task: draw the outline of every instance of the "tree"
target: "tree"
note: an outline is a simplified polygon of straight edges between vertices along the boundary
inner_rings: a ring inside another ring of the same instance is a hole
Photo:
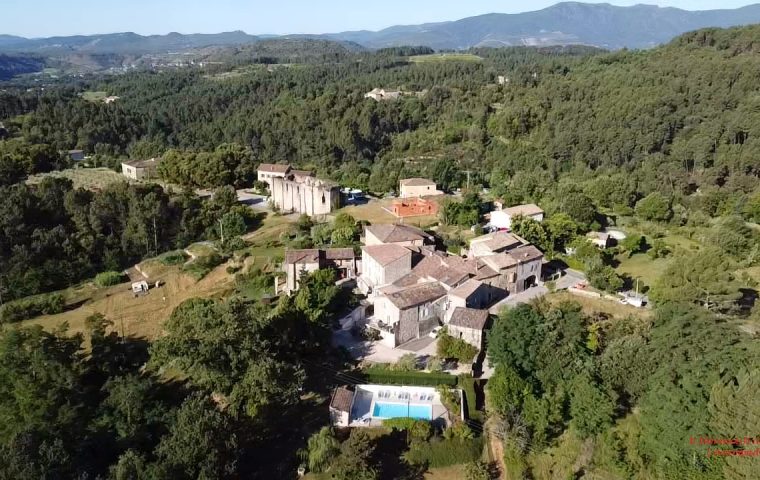
[[[335,457],[340,451],[340,444],[333,434],[332,430],[328,427],[323,427],[317,432],[311,435],[308,440],[307,453],[307,462],[309,470],[317,473],[325,471]]]
[[[570,412],[572,419],[572,424],[582,436],[587,437],[601,432],[611,424],[615,407],[615,402],[609,395],[600,389],[593,380],[586,375],[579,375],[574,381],[570,396]]]
[[[596,215],[596,208],[591,199],[583,193],[572,188],[561,188],[557,193],[558,211],[567,215],[575,222],[580,225],[587,230],[594,220]]]
[[[619,290],[623,287],[624,283],[622,279],[615,271],[612,267],[598,263],[593,263],[586,268],[586,275],[590,284],[595,288],[609,292],[615,292]]]
[[[708,247],[697,252],[693,252],[677,255],[670,263],[653,287],[650,296],[655,303],[660,304],[671,302],[680,302],[700,304],[708,310],[729,311],[735,308],[737,302],[742,295],[739,289],[741,286],[734,276],[730,267],[730,261],[720,251],[713,247]]]
[[[646,220],[663,222],[668,220],[671,218],[672,214],[671,204],[668,198],[658,192],[653,192],[648,195],[637,202],[635,208],[636,215]]]
[[[511,227],[514,232],[515,233],[540,249],[545,252],[551,252],[553,246],[549,240],[549,236],[542,224],[529,217],[521,216],[517,216],[511,220]]]
[[[489,404],[497,414],[504,416],[512,412],[517,412],[521,411],[523,405],[523,401],[526,396],[531,395],[531,389],[529,384],[523,380],[515,370],[511,366],[504,364],[499,364],[487,385],[489,397]]]
[[[558,252],[563,252],[566,246],[568,246],[577,233],[578,229],[578,225],[573,220],[570,216],[564,213],[557,213],[544,220],[543,225],[548,234],[553,249]]]
[[[539,313],[528,305],[522,304],[514,308],[507,310],[501,314],[499,319],[494,324],[488,335],[488,348],[487,353],[490,360],[497,365],[502,364],[511,366],[523,376],[536,368],[541,342],[543,318]]]
[[[362,429],[352,429],[348,439],[341,446],[341,453],[336,459],[331,469],[334,478],[338,480],[376,480],[379,474],[372,464],[372,460],[375,450],[375,446],[366,431]]]
[[[245,218],[237,212],[229,212],[222,216],[219,226],[219,237],[224,239],[225,242],[229,242],[232,239],[243,235],[247,229]]]
[[[626,252],[629,258],[635,254],[644,251],[646,247],[646,240],[644,236],[638,235],[630,235],[623,239],[620,243],[621,251]]]
[[[196,394],[184,401],[169,429],[167,435],[163,437],[156,449],[157,461],[150,467],[155,477],[164,479],[233,478],[239,474],[237,465],[238,449],[237,435],[232,431],[229,419],[215,408],[208,399]]]

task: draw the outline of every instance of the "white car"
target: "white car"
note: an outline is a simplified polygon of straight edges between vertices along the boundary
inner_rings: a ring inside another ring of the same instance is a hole
[[[433,338],[437,338],[437,337],[440,332],[442,328],[442,327],[438,326],[440,327],[436,327],[429,333],[429,337]]]

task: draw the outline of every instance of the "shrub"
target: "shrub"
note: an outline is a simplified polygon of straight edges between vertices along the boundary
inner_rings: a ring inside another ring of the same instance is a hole
[[[415,353],[409,353],[401,356],[395,364],[393,369],[400,371],[415,371],[417,368],[417,359]]]
[[[441,439],[435,438],[428,442],[414,442],[410,448],[404,455],[405,460],[412,464],[421,464],[426,465],[431,468],[439,468],[476,461],[480,458],[483,446],[481,437],[469,440],[449,439]]]
[[[221,264],[225,261],[225,258],[218,254],[214,253],[207,256],[198,257],[193,261],[187,264],[183,268],[183,270],[197,280],[201,280],[217,266]]]
[[[63,311],[65,304],[62,294],[50,294],[22,299],[7,303],[0,308],[0,324],[16,322],[35,317],[42,314],[49,315],[59,313]]]
[[[169,266],[180,265],[185,263],[188,257],[184,252],[180,250],[168,252],[159,257],[159,261],[164,265]]]
[[[438,336],[437,352],[440,357],[448,359],[454,358],[462,362],[471,363],[478,352],[478,349],[472,345],[463,340],[452,337],[444,330]]]
[[[465,466],[465,476],[466,480],[490,480],[492,477],[491,472],[488,465],[484,462],[480,461],[477,461],[469,463]]]
[[[368,382],[380,384],[390,384],[416,386],[433,386],[444,385],[455,386],[457,382],[457,377],[443,373],[430,373],[415,371],[410,372],[390,370],[374,367],[362,371]]]
[[[99,287],[106,287],[121,284],[124,280],[124,275],[122,272],[110,271],[99,273],[95,278],[94,283]]]
[[[430,438],[432,431],[431,425],[429,421],[410,418],[392,418],[383,421],[383,426],[388,428],[406,431],[409,441],[412,442],[416,441],[423,442],[427,441]]]
[[[443,366],[442,362],[440,358],[436,356],[432,356],[427,359],[426,367],[430,372],[435,373],[441,373],[443,370]]]

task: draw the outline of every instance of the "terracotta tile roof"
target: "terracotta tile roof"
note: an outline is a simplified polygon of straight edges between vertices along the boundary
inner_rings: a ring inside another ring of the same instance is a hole
[[[474,244],[479,244],[486,247],[493,252],[495,252],[511,248],[521,245],[522,243],[520,239],[514,235],[503,231],[499,231],[475,238],[470,242],[471,246]]]
[[[257,171],[274,173],[287,174],[291,169],[290,165],[282,164],[270,164],[264,163],[259,165]]]
[[[314,172],[306,170],[297,170],[293,169],[289,171],[289,173],[295,176],[304,177],[313,177],[315,176]]]
[[[504,209],[502,210],[506,213],[511,216],[528,216],[540,214],[545,213],[540,207],[535,204],[523,204]]]
[[[330,404],[330,408],[332,408],[342,412],[350,413],[351,407],[353,402],[354,392],[345,387],[337,387],[334,391]]]
[[[386,244],[382,245],[363,246],[363,252],[382,266],[387,265],[403,257],[408,256],[411,263],[411,251],[401,246],[394,244]]]
[[[413,272],[411,272],[394,281],[392,285],[396,287],[407,287],[415,285],[419,283],[422,277]]]
[[[464,299],[469,298],[477,289],[483,285],[481,281],[474,279],[470,279],[465,282],[449,292],[449,295]]]
[[[543,253],[539,249],[532,245],[524,245],[509,251],[508,255],[509,255],[516,259],[520,263],[522,263],[538,259],[543,257]]]
[[[407,309],[415,306],[434,301],[446,295],[446,290],[437,282],[431,282],[423,284],[417,285],[388,294],[387,297],[395,306],[401,310]]]
[[[512,256],[510,251],[510,254],[505,253],[501,253],[480,257],[479,259],[491,268],[496,271],[498,271],[516,266],[519,262],[516,258]]]
[[[452,314],[449,324],[454,326],[479,330],[484,330],[489,315],[487,310],[479,310],[460,307],[457,307]]]
[[[316,249],[305,249],[301,250],[290,250],[286,251],[285,256],[285,264],[308,263],[319,263],[320,251]]]
[[[354,249],[349,247],[350,248],[329,248],[324,250],[324,258],[328,260],[350,260],[356,258],[355,254]]]
[[[412,226],[397,224],[377,224],[365,227],[365,231],[372,233],[378,240],[384,243],[390,243],[405,242],[421,240],[431,240],[432,236],[417,228]]]
[[[447,267],[442,265],[427,276],[447,286],[452,287],[456,286],[463,282],[469,278],[469,274],[464,271]]]
[[[413,178],[404,179],[400,180],[400,184],[404,186],[427,186],[431,185],[435,186],[437,184],[431,180],[426,179],[417,177]]]

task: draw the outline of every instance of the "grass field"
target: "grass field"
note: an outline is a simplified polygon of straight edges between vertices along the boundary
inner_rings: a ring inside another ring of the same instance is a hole
[[[548,301],[554,305],[567,301],[575,302],[581,305],[585,314],[593,316],[598,313],[603,313],[617,319],[624,319],[632,316],[640,318],[649,318],[652,311],[648,309],[638,308],[611,300],[600,298],[591,298],[573,294],[566,292],[558,292],[544,296]]]
[[[182,273],[179,267],[164,267],[155,278],[152,274],[148,281],[153,284],[160,279],[163,285],[159,288],[152,288],[147,295],[136,297],[132,294],[129,282],[103,289],[97,289],[90,284],[84,286],[66,295],[67,303],[72,309],[59,314],[43,316],[22,322],[20,326],[39,325],[46,329],[52,330],[66,321],[71,332],[85,332],[85,318],[95,313],[101,313],[114,322],[114,328],[121,334],[140,338],[153,339],[161,334],[161,326],[177,305],[190,298],[219,296],[232,289],[232,277],[226,273],[224,265],[218,267],[197,283],[188,275]],[[145,268],[140,268],[147,273],[158,271],[155,262],[149,261]]]
[[[433,215],[417,216],[404,218],[403,221],[388,211],[394,199],[371,199],[367,204],[347,206],[340,209],[332,214],[346,213],[352,216],[357,220],[362,220],[367,221],[373,224],[378,223],[401,223],[423,227],[430,226],[438,221],[437,216]]]
[[[93,102],[101,102],[108,96],[107,92],[103,91],[87,91],[82,93],[82,99]]]
[[[89,190],[100,190],[113,183],[127,181],[126,177],[107,168],[78,168],[52,172],[30,176],[25,183],[30,184],[39,184],[45,177],[66,178],[72,181],[74,188],[83,188]]]
[[[652,259],[647,254],[636,254],[630,257],[626,254],[616,256],[616,258],[620,263],[616,269],[621,274],[626,274],[633,279],[639,278],[643,284],[651,287],[661,275],[670,262],[669,258]]]
[[[410,62],[418,63],[439,62],[463,61],[472,62],[479,62],[483,60],[482,58],[476,55],[463,53],[438,53],[440,54],[418,55],[409,57]]]

